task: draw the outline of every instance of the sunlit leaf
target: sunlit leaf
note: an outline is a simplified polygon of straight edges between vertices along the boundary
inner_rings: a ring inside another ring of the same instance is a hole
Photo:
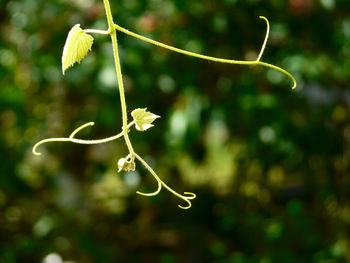
[[[140,131],[144,131],[154,126],[154,125],[151,124],[154,120],[161,117],[150,112],[146,111],[146,108],[143,109],[135,109],[131,114],[134,119],[135,123],[136,129]]]
[[[63,75],[67,69],[77,62],[80,63],[81,61],[87,54],[91,49],[94,40],[92,36],[86,33],[81,29],[79,23],[71,29],[69,33],[64,47],[62,59],[62,69]]]

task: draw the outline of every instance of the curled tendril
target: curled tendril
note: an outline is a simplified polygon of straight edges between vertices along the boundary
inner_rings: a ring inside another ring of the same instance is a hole
[[[41,153],[37,152],[37,148],[41,145],[45,143],[52,142],[70,142],[80,144],[97,144],[109,142],[117,139],[123,136],[125,134],[122,132],[114,136],[103,139],[95,140],[87,140],[77,139],[73,137],[80,131],[87,127],[95,125],[94,124],[94,122],[90,122],[81,126],[74,130],[68,138],[62,137],[64,138],[51,138],[42,140],[35,144],[32,150],[33,154],[36,155],[41,155]],[[131,122],[128,126],[128,128],[131,124],[135,124]]]
[[[148,196],[148,197],[157,195],[161,190],[162,189],[162,185],[160,181],[157,180],[158,186],[157,190],[153,192],[149,193],[145,193],[138,191],[136,193],[143,196]]]
[[[135,157],[144,165],[147,170],[151,173],[158,183],[158,188],[155,192],[149,193],[143,193],[138,191],[135,193],[145,196],[154,196],[158,194],[163,186],[165,188],[170,192],[176,196],[184,200],[189,205],[185,206],[177,205],[182,209],[189,209],[192,205],[191,200],[197,197],[196,196],[195,194],[190,192],[184,192],[184,195],[179,194],[162,181],[154,171],[147,163],[145,160],[135,153]]]
[[[248,65],[259,65],[273,69],[279,71],[287,76],[292,80],[293,84],[292,89],[294,89],[297,84],[295,78],[290,73],[283,69],[277,66],[268,63],[262,62],[260,60],[262,56],[266,46],[269,36],[270,29],[270,25],[268,19],[263,16],[258,17],[262,19],[266,22],[267,28],[265,38],[260,52],[258,58],[255,60],[249,61],[245,61],[226,59],[209,56],[196,53],[184,50],[171,46],[165,44],[143,36],[135,33],[124,28],[114,23],[114,28],[117,30],[133,37],[152,44],[172,51],[186,55],[216,62],[231,64]]]

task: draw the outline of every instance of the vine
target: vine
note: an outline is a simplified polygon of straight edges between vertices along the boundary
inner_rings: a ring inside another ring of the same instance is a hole
[[[123,137],[128,149],[129,153],[125,158],[119,159],[118,164],[119,171],[134,171],[136,166],[135,161],[136,159],[147,169],[157,182],[158,186],[157,190],[151,193],[145,193],[137,191],[137,194],[145,196],[154,196],[158,194],[163,187],[176,196],[180,198],[187,203],[187,207],[179,205],[180,208],[187,209],[191,207],[191,200],[197,197],[195,194],[190,192],[184,192],[184,194],[180,194],[175,191],[160,179],[156,172],[149,166],[147,162],[134,151],[133,147],[128,134],[133,125],[138,131],[144,131],[152,127],[155,120],[160,117],[150,112],[145,109],[134,109],[131,114],[134,119],[128,123],[127,108],[125,97],[120,59],[117,38],[117,30],[138,39],[178,53],[211,61],[231,64],[248,65],[258,65],[274,69],[286,75],[292,80],[293,84],[292,89],[296,88],[296,80],[290,73],[283,69],[274,65],[261,61],[269,36],[270,26],[267,18],[260,16],[266,23],[267,27],[265,38],[259,54],[257,60],[247,61],[233,60],[213,57],[191,52],[167,45],[132,32],[114,23],[110,6],[109,0],[104,0],[104,4],[108,25],[108,30],[86,29],[81,29],[79,23],[70,30],[64,47],[62,59],[62,73],[64,74],[67,69],[83,59],[91,49],[93,42],[93,37],[87,33],[107,35],[111,36],[115,66],[119,89],[123,124],[121,132],[111,137],[95,140],[88,140],[78,139],[75,137],[81,130],[94,125],[94,122],[90,122],[83,125],[74,130],[68,138],[51,138],[42,140],[35,144],[32,151],[36,155],[42,155],[36,150],[41,144],[52,142],[70,142],[80,144],[97,144],[106,143]]]

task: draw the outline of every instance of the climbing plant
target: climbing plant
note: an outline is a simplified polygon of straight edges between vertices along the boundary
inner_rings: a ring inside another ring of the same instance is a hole
[[[33,148],[33,152],[36,156],[42,154],[36,150],[40,145],[50,142],[70,142],[80,144],[100,144],[123,138],[127,146],[129,153],[127,156],[119,159],[118,164],[119,171],[134,171],[136,167],[135,161],[139,161],[151,174],[157,182],[158,186],[157,190],[151,193],[145,193],[137,191],[138,194],[145,196],[153,196],[158,194],[163,187],[176,196],[184,200],[188,204],[185,206],[179,205],[180,208],[187,209],[191,207],[191,200],[197,197],[194,193],[188,192],[180,194],[167,185],[141,156],[137,154],[132,145],[129,134],[133,126],[139,131],[145,131],[152,127],[155,120],[160,117],[144,108],[139,108],[131,111],[132,121],[128,122],[127,105],[125,95],[117,38],[117,31],[122,32],[133,37],[169,50],[193,57],[222,63],[266,67],[279,71],[287,76],[292,80],[293,84],[292,88],[296,88],[296,80],[289,72],[277,66],[261,61],[268,40],[270,28],[268,19],[262,16],[259,17],[266,22],[267,28],[265,38],[258,56],[256,60],[244,61],[219,58],[209,56],[187,51],[167,45],[127,30],[114,22],[109,1],[110,0],[104,0],[104,4],[108,25],[108,30],[86,29],[82,29],[79,24],[75,25],[69,32],[64,48],[62,58],[62,73],[65,74],[66,70],[71,67],[77,62],[80,63],[91,49],[93,44],[94,38],[89,34],[99,34],[111,36],[116,73],[118,81],[122,114],[122,131],[115,135],[107,138],[95,140],[85,140],[76,138],[76,136],[81,130],[94,125],[94,122],[87,123],[79,127],[72,132],[69,137],[59,138],[50,138],[39,141]]]

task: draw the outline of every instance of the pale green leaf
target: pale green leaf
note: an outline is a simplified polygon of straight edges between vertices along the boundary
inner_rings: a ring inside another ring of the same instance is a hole
[[[92,36],[86,33],[81,29],[79,23],[71,29],[69,33],[64,47],[62,59],[62,69],[63,75],[67,69],[77,62],[80,63],[81,61],[87,54],[91,49],[94,40]]]
[[[150,112],[146,111],[146,108],[143,109],[135,109],[131,114],[134,119],[136,129],[140,131],[144,131],[154,126],[154,125],[151,124],[154,120],[161,117]]]

